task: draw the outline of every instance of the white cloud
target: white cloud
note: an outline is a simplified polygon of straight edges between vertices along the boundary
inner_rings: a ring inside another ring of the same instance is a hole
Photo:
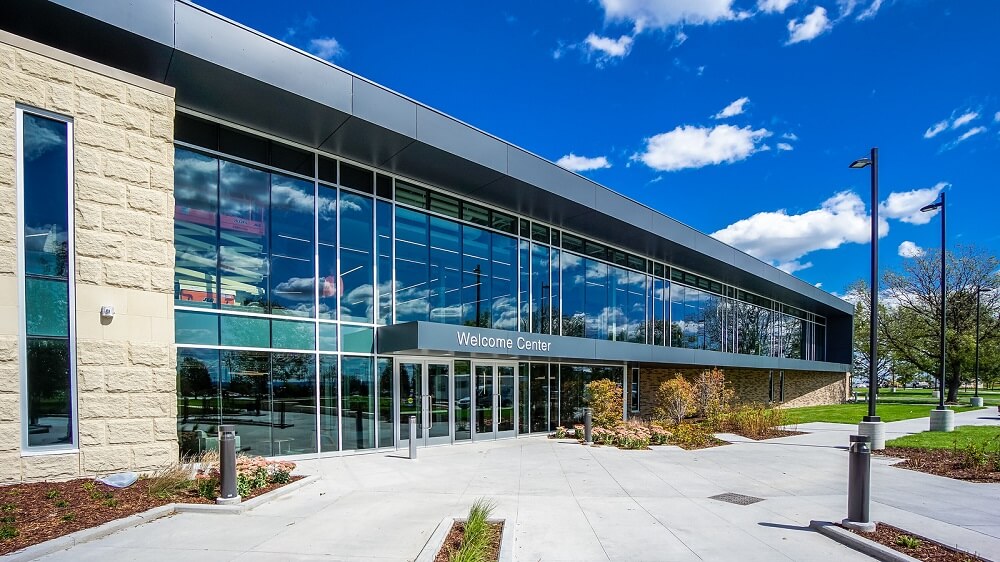
[[[925,139],[930,139],[944,131],[948,128],[948,120],[944,120],[934,124],[925,131],[924,136]]]
[[[645,152],[634,154],[632,158],[641,161],[651,168],[662,171],[671,171],[689,168],[699,168],[710,164],[731,163],[745,159],[761,148],[760,143],[763,139],[771,136],[771,132],[763,128],[755,130],[749,127],[740,128],[724,124],[712,128],[687,125],[677,127],[671,131],[647,138]]]
[[[785,210],[761,212],[736,222],[712,234],[716,238],[789,272],[801,270],[811,266],[811,262],[802,263],[801,258],[811,252],[823,249],[835,249],[846,243],[868,243],[870,239],[870,217],[861,198],[855,192],[845,191],[836,194],[822,203],[820,208],[797,214],[790,214]],[[879,236],[883,238],[888,232],[889,226],[886,221],[880,220]]]
[[[605,156],[595,157],[591,158],[580,156],[571,153],[558,159],[556,164],[568,170],[578,172],[609,168],[612,166]]]
[[[865,11],[858,15],[857,20],[858,21],[869,19],[875,16],[881,7],[883,0],[873,0],[869,7]]]
[[[817,288],[822,288],[823,283],[822,282],[818,282],[813,285]]]
[[[794,133],[786,133],[781,135],[782,138],[793,141],[797,141],[799,137]]]
[[[948,129],[955,130],[960,128],[979,118],[981,114],[977,111],[967,110],[956,118],[953,111],[952,117],[938,122],[934,124],[925,131],[924,138],[929,139],[934,137]],[[950,145],[953,146],[973,135],[963,136],[964,136]],[[981,132],[985,131],[985,128],[981,128]]]
[[[749,102],[749,97],[741,97],[730,104],[712,117],[715,119],[721,119],[743,114],[745,105]]]
[[[801,22],[797,19],[793,19],[788,22],[787,28],[789,32],[789,38],[785,45],[788,45],[811,40],[828,31],[832,28],[828,18],[826,9],[818,5],[810,14],[803,18]]]
[[[647,28],[663,29],[678,24],[703,24],[735,19],[739,16],[732,10],[733,0],[599,0],[605,12],[605,18],[609,21],[626,21],[634,23],[637,33]]]
[[[788,143],[780,142],[776,144],[778,151],[791,151],[794,149],[792,145]]]
[[[910,224],[919,225],[928,223],[937,211],[925,213],[920,211],[921,208],[936,201],[941,191],[949,185],[943,181],[932,187],[902,192],[891,192],[886,200],[880,203],[879,208],[881,216],[887,219],[897,219]]]
[[[923,256],[926,252],[912,241],[903,241],[898,247],[898,255],[905,258],[911,258]]]
[[[672,48],[681,46],[688,38],[687,34],[679,30],[676,34],[673,44],[671,46]]]
[[[308,51],[314,55],[325,60],[332,61],[343,54],[344,50],[338,41],[332,37],[311,38],[309,45]]]
[[[966,140],[971,137],[985,132],[987,127],[980,126],[971,129],[962,134],[955,142],[954,144],[957,144]]]
[[[757,5],[758,9],[767,13],[782,13],[792,4],[797,0],[758,0]]]
[[[994,116],[994,121],[996,122],[1000,122],[1000,111],[998,111]]]
[[[614,58],[618,58],[626,56],[630,52],[633,42],[633,37],[628,35],[623,35],[617,39],[613,39],[608,37],[601,37],[591,32],[584,41],[591,53],[599,53],[601,57]]]
[[[965,125],[979,117],[979,113],[974,111],[969,111],[954,119],[951,125],[951,129],[957,129]]]

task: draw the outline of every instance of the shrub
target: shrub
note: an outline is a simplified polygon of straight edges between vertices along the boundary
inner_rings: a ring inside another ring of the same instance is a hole
[[[759,439],[767,437],[769,432],[780,426],[785,424],[785,413],[780,407],[769,408],[762,404],[753,403],[739,406],[723,416],[719,428],[728,431],[739,434],[752,439]]]
[[[584,426],[580,424],[576,424],[574,427],[574,439],[581,440],[585,438],[584,431]]]
[[[638,420],[628,420],[630,421],[620,423],[616,430],[615,439],[615,445],[622,449],[637,450],[643,450],[648,448],[650,443],[650,431],[647,425]]]
[[[219,472],[213,469],[209,472],[199,470],[195,478],[195,485],[199,496],[208,499],[215,499],[219,493]]]
[[[668,420],[673,423],[679,423],[692,412],[695,401],[693,385],[680,374],[676,374],[675,378],[662,382],[656,392],[654,414],[658,420]]]
[[[959,458],[959,463],[961,467],[977,470],[987,470],[1000,471],[1000,438],[994,438],[982,443],[978,443],[971,441],[967,442],[960,446],[957,437],[953,447],[954,452]]]
[[[905,535],[899,535],[896,540],[896,544],[903,547],[912,549],[917,548],[921,546],[922,542],[921,540],[915,537],[903,534]]]
[[[730,408],[734,397],[734,390],[726,383],[723,371],[716,369],[701,372],[694,383],[694,390],[695,410],[697,414],[710,420],[716,422],[722,414]]]
[[[672,433],[666,428],[656,422],[650,424],[649,428],[650,430],[650,445],[664,445],[668,443]]]
[[[623,397],[621,385],[611,380],[602,379],[593,381],[587,384],[586,390],[592,412],[594,427],[612,428],[622,420],[622,404]]]
[[[566,432],[566,428],[563,426],[557,426],[556,430],[554,434],[554,438],[558,439],[562,439],[566,438],[567,433]]]
[[[670,438],[670,443],[681,447],[685,449],[695,449],[704,448],[715,444],[716,440],[710,429],[705,427],[700,424],[688,423],[681,423],[674,426]]]
[[[17,528],[12,525],[8,525],[0,525],[0,540],[6,540],[15,538],[18,536],[18,532]]]

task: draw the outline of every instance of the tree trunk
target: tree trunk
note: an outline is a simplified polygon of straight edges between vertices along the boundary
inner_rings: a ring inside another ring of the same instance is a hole
[[[947,395],[946,402],[957,403],[957,395],[961,382],[961,373],[959,368],[955,367],[951,367],[951,371],[947,381]]]

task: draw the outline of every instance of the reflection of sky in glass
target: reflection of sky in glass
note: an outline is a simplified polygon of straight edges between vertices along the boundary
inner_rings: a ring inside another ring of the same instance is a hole
[[[26,272],[46,275],[67,276],[68,184],[67,123],[23,112],[23,133],[24,229],[25,266]]]

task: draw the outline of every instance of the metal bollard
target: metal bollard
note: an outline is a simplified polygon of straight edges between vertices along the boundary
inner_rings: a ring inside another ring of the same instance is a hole
[[[591,408],[585,408],[584,413],[584,435],[585,443],[589,445],[592,443],[592,430],[593,416]]]
[[[219,425],[220,466],[220,483],[221,495],[217,500],[217,504],[232,504],[239,503],[241,499],[237,492],[235,432],[235,425]]]
[[[409,459],[417,459],[417,448],[416,444],[417,436],[417,427],[416,416],[411,415],[409,418]]]
[[[871,453],[870,436],[850,435],[849,464],[848,517],[844,522],[845,526],[849,526],[863,530],[874,530],[874,525],[870,520],[870,475]]]

